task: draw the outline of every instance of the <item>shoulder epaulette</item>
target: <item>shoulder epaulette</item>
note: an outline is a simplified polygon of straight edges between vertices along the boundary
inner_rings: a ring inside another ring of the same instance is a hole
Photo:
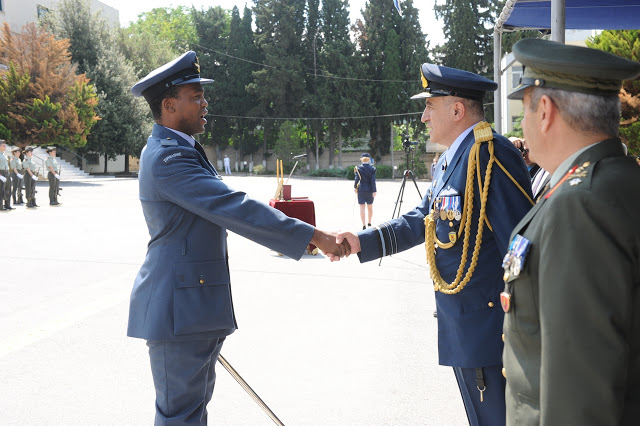
[[[161,139],[161,145],[166,147],[169,146],[178,146],[178,141],[174,139],[170,139],[168,138],[166,139]]]

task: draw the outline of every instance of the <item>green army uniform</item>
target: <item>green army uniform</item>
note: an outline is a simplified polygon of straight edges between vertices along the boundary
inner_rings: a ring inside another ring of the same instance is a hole
[[[505,287],[501,300],[505,312],[503,361],[506,380],[507,425],[636,425],[640,420],[640,228],[638,224],[640,209],[640,166],[633,158],[625,156],[620,139],[614,137],[582,148],[565,159],[554,172],[548,188],[539,201],[513,230],[510,250],[503,262]],[[640,74],[640,64],[591,49],[526,38],[514,46],[515,58],[524,65],[523,87],[540,86],[601,96],[616,96],[622,81]],[[518,88],[509,98],[518,98]],[[582,75],[576,68],[592,77]]]
[[[45,162],[45,167],[48,172],[47,176],[49,184],[49,195],[50,205],[60,205],[57,199],[58,195],[59,184],[59,180],[56,176],[56,174],[59,174],[59,164],[54,156],[49,156]],[[47,150],[48,153],[55,149],[49,148]],[[55,174],[51,172],[50,167],[57,173]]]
[[[5,153],[0,151],[0,175],[5,179],[0,179],[0,210],[12,210],[12,207],[10,206],[11,192],[11,177],[9,159]]]
[[[27,155],[26,154],[23,162],[24,178],[25,189],[26,193],[27,203],[26,207],[31,208],[37,207],[35,196],[36,192],[36,188],[37,174],[38,167],[34,160]],[[26,151],[31,152],[33,148],[27,148]],[[31,173],[28,173],[30,169]]]
[[[23,163],[21,159],[13,154],[14,151],[12,150],[12,155],[10,161],[11,174],[13,190],[12,188],[12,199],[14,205],[19,204],[23,204],[22,188],[23,184]]]

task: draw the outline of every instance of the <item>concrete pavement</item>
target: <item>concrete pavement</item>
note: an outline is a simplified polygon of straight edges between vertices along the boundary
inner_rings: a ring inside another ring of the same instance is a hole
[[[429,283],[423,246],[377,262],[360,264],[355,256],[332,264],[323,256],[306,255],[298,263],[231,233],[229,245],[234,304],[240,329],[226,340],[222,353],[286,425],[466,425],[466,417],[451,368],[437,365],[436,326],[433,291]],[[145,341],[126,337],[129,292],[145,253],[148,236],[137,195],[137,179],[105,179],[100,181],[64,183],[60,207],[48,207],[46,187],[38,185],[40,209],[28,210],[18,205],[15,211],[0,214],[0,233],[4,242],[0,264],[0,425],[152,425],[154,396]],[[360,226],[352,182],[341,179],[291,179],[293,196],[307,196],[315,202],[317,224],[320,228],[357,230]],[[216,388],[209,408],[209,424],[232,425],[269,425],[273,423],[219,364]],[[265,202],[275,193],[275,178],[233,176],[224,178],[229,185]],[[378,181],[379,192],[374,205],[374,223],[390,220],[401,181]],[[412,209],[420,201],[413,185],[407,185],[402,212]],[[428,183],[419,182],[423,195]]]

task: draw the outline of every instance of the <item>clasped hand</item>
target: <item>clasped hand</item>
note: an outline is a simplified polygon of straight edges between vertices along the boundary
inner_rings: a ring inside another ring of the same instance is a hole
[[[350,232],[341,232],[339,233],[327,232],[316,229],[312,238],[311,243],[315,245],[332,261],[338,261],[343,257],[347,257],[351,254],[355,254],[361,251],[360,242],[358,236]]]

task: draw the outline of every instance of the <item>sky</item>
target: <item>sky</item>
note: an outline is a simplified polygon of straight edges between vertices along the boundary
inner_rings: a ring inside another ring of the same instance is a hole
[[[246,3],[250,7],[254,4],[250,1],[240,0],[210,0],[206,1],[200,0],[99,0],[106,4],[119,10],[121,26],[126,26],[132,21],[136,21],[138,14],[149,11],[154,8],[163,7],[174,7],[182,5],[189,6],[193,5],[198,9],[216,6],[220,6],[226,9],[231,9],[235,5],[242,11]],[[442,23],[436,20],[433,11],[433,5],[436,0],[415,0],[414,5],[419,11],[422,31],[427,33],[432,48],[438,44],[442,44],[444,40],[442,32]],[[360,11],[365,6],[366,0],[350,0],[350,13],[352,21],[361,16]],[[393,0],[388,0],[390,4],[393,4]],[[399,1],[402,9],[402,0]]]

